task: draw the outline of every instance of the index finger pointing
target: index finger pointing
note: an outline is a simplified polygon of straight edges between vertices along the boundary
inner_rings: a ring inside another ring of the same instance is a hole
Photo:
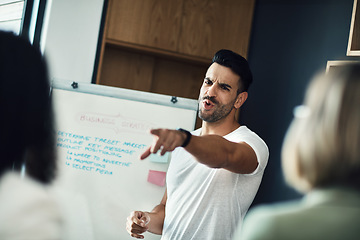
[[[140,160],[143,160],[148,157],[151,153],[151,146],[149,147],[145,150],[146,151],[142,153],[140,157]]]
[[[151,129],[150,132],[153,136],[154,135],[159,136],[160,134],[160,129]]]

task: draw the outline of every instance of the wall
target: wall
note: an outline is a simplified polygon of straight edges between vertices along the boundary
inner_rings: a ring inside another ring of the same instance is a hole
[[[287,187],[283,180],[280,163],[280,155],[282,142],[286,131],[292,118],[292,112],[294,107],[302,102],[304,91],[311,77],[319,70],[325,70],[327,60],[352,60],[357,58],[346,57],[346,53],[352,12],[353,0],[258,0],[256,4],[248,59],[254,75],[254,83],[250,90],[248,101],[242,110],[240,120],[261,135],[268,144],[270,151],[269,163],[262,183],[254,204],[290,199],[299,198],[299,194]]]
[[[42,39],[42,46],[49,65],[50,79],[67,80],[81,82],[91,83],[97,46],[102,9],[104,0],[53,0],[48,2],[47,10]]]

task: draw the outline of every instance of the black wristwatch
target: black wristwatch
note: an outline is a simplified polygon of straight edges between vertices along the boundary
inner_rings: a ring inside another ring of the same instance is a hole
[[[184,129],[180,128],[175,129],[182,132],[184,132],[186,134],[186,138],[182,145],[180,146],[184,148],[189,144],[189,143],[191,139],[192,134],[188,131]]]

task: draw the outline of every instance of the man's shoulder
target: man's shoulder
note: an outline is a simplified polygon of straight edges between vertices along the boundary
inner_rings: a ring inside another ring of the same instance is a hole
[[[247,126],[243,125],[241,126],[225,136],[224,137],[229,140],[231,141],[232,139],[236,140],[237,139],[248,138],[252,138],[255,140],[259,140],[265,143],[260,136],[253,131],[248,128]]]

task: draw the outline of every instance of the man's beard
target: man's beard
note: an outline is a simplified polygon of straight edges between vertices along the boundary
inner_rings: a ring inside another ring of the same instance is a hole
[[[228,116],[234,107],[234,104],[236,99],[232,102],[228,104],[219,104],[219,102],[213,98],[208,96],[204,96],[206,97],[199,97],[198,101],[199,105],[199,108],[198,115],[200,119],[206,122],[216,122]],[[206,99],[208,99],[214,103],[214,107],[216,108],[212,114],[211,115],[207,115],[205,110],[202,109],[202,101]]]

